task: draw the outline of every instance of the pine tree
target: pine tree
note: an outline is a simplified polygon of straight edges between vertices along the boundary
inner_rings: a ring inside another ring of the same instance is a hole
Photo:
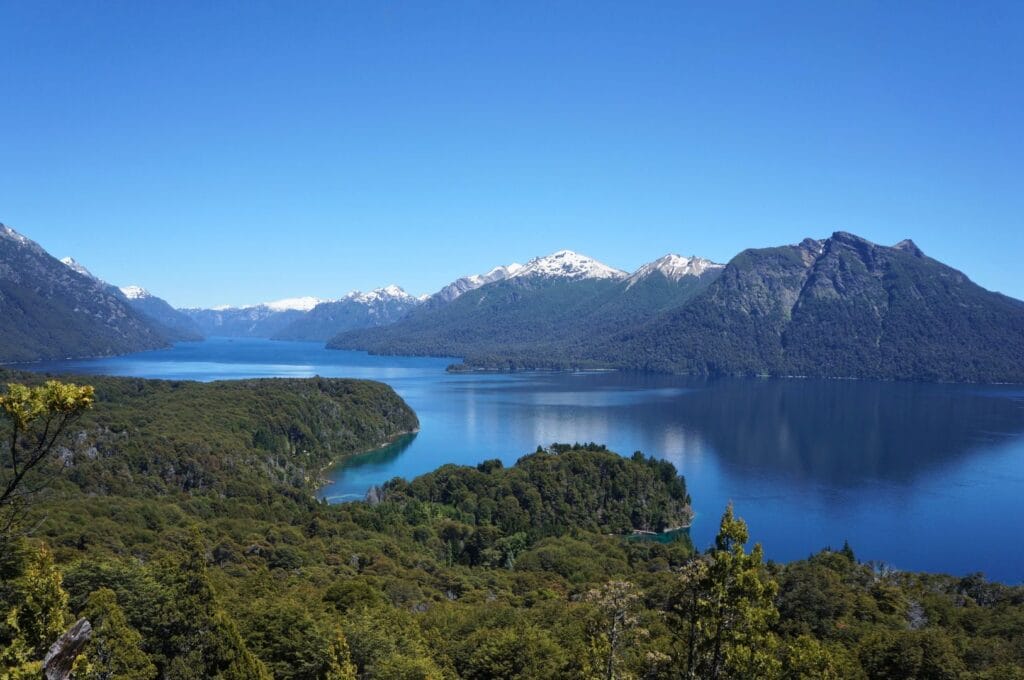
[[[271,676],[262,662],[247,648],[235,622],[219,606],[206,569],[205,547],[198,531],[194,531],[188,542],[185,556],[177,562],[162,565],[159,581],[172,592],[166,609],[158,614],[163,630],[162,655],[167,662],[161,676],[170,680],[189,680],[203,678],[216,678],[220,680],[269,680]]]
[[[93,636],[84,654],[76,660],[74,676],[77,680],[151,680],[157,676],[157,670],[150,659],[141,648],[142,638],[138,631],[131,627],[112,590],[102,588],[90,594],[84,614],[93,626]]]
[[[714,548],[682,572],[676,602],[676,611],[685,645],[680,661],[685,677],[718,680],[737,678],[773,678],[779,675],[779,663],[775,654],[777,642],[769,627],[779,616],[773,601],[778,586],[764,570],[762,549],[758,543],[749,554],[744,551],[749,534],[745,522],[735,517],[731,503],[723,515]]]

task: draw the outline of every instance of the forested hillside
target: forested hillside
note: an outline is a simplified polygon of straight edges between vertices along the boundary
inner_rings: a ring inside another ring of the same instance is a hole
[[[176,341],[198,341],[203,339],[203,335],[196,323],[184,313],[173,308],[169,303],[138,286],[128,286],[120,289],[134,309],[152,320],[165,330],[165,335]]]
[[[758,375],[860,378],[958,382],[1024,382],[1024,302],[983,289],[959,271],[928,257],[910,240],[884,247],[842,231],[824,240],[808,239],[797,245],[745,250],[723,267],[675,280],[653,277],[644,280],[547,282],[542,290],[522,289],[514,279],[481,286],[440,309],[426,308],[393,325],[338,335],[327,346],[389,354],[409,354],[463,357],[462,368],[511,370],[537,368],[619,368],[707,375]]]
[[[723,515],[716,544],[697,552],[684,534],[668,544],[625,535],[637,529],[658,531],[690,521],[689,494],[673,465],[637,454],[625,459],[597,445],[555,445],[525,456],[512,468],[491,460],[474,467],[447,466],[415,480],[390,482],[362,502],[330,506],[314,499],[317,473],[324,465],[418,427],[415,416],[386,385],[348,380],[265,380],[206,384],[95,378],[95,405],[78,416],[53,450],[52,488],[33,502],[23,521],[3,532],[0,551],[0,675],[34,678],[48,646],[82,616],[93,626],[76,664],[75,678],[421,678],[955,678],[983,680],[1024,677],[1024,588],[990,583],[976,575],[957,577],[903,573],[858,563],[848,547],[786,565],[766,563],[731,507]],[[2,425],[30,434],[64,402],[43,400],[32,419],[14,406],[29,393],[17,387],[4,393]],[[10,373],[0,378],[39,384],[39,377]]]
[[[423,306],[394,324],[342,333],[328,341],[328,347],[340,349],[365,349],[380,353],[467,357],[468,365],[493,367],[557,367],[579,363],[596,363],[585,358],[595,337],[603,337],[652,318],[665,311],[676,308],[708,286],[721,271],[716,268],[702,274],[670,279],[656,272],[652,275],[628,279],[602,278],[517,277],[496,281],[466,292],[450,302]]]
[[[691,303],[639,329],[623,331],[595,352],[605,360],[646,369],[718,374],[759,374],[969,382],[1024,382],[1024,303],[974,285],[963,273],[925,256],[912,242],[904,241],[892,247],[880,246],[850,234],[838,233],[823,241],[808,240],[796,246],[745,251],[732,260],[708,291]]]

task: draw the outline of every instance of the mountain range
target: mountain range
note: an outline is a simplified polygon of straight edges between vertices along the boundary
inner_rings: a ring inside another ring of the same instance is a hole
[[[271,335],[274,340],[296,340],[324,342],[338,333],[350,330],[387,325],[398,321],[423,303],[423,299],[414,297],[394,284],[365,293],[354,291],[337,300],[323,301],[301,316],[291,321],[282,329]]]
[[[472,357],[473,366],[508,368],[507,359],[531,356],[530,364],[545,365],[553,358],[575,356],[594,332],[612,332],[619,323],[629,320],[636,322],[681,304],[720,274],[722,266],[699,258],[664,257],[631,275],[573,251],[561,251],[532,260],[511,275],[462,293],[459,297],[444,305],[425,305],[394,325],[339,334],[329,342],[329,347],[389,353]]]
[[[68,256],[60,259],[61,263],[75,272],[102,286],[111,296],[123,298],[144,320],[169,341],[197,341],[205,338],[197,326],[182,312],[173,308],[170,304],[141,287],[136,285],[116,287],[97,277],[84,265],[72,257]]]
[[[166,335],[176,341],[197,341],[204,339],[204,334],[197,324],[185,313],[172,307],[168,302],[137,285],[130,285],[119,289],[133,308],[163,328]]]
[[[863,378],[968,382],[1024,382],[1024,302],[981,288],[962,273],[925,255],[911,240],[885,247],[842,231],[824,239],[807,239],[797,245],[745,250],[724,266],[697,258],[667,256],[642,267],[631,276],[577,255],[571,268],[559,266],[569,256],[555,253],[505,280],[475,288],[441,309],[419,310],[391,326],[342,333],[329,341],[328,347],[386,353],[464,357],[462,368],[505,369],[611,368],[712,375],[748,375]]]
[[[330,300],[306,296],[247,306],[179,310],[139,286],[115,287],[97,278],[73,258],[57,261],[35,243],[7,227],[0,228],[0,362],[132,352],[212,335],[326,342],[329,348],[365,350],[375,353],[462,357],[456,368],[497,370],[607,368],[714,375],[768,375],[978,382],[1024,382],[1024,303],[973,284],[964,274],[925,255],[911,240],[884,247],[844,231],[792,245],[745,250],[723,265],[695,256],[666,255],[628,273],[568,249],[455,280],[434,294],[414,297],[395,284]]]

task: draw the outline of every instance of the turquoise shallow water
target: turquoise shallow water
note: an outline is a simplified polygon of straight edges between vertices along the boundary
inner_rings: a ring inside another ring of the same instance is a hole
[[[384,449],[351,459],[334,470],[323,495],[334,502],[362,497],[368,487],[396,476],[413,477],[448,462],[471,464],[493,457],[512,464],[518,457],[550,442],[598,441],[626,455],[638,449],[671,460],[686,477],[698,516],[690,533],[697,546],[709,545],[724,505],[731,499],[770,558],[787,561],[848,540],[860,558],[884,561],[898,568],[966,574],[975,570],[1008,582],[1024,582],[1024,577],[1024,481],[1024,386],[974,386],[838,381],[734,379],[716,380],[620,373],[447,374],[448,359],[370,356],[363,353],[324,350],[319,344],[243,339],[213,339],[199,343],[181,343],[172,349],[104,359],[36,364],[34,370],[197,380],[316,375],[377,379],[392,385],[420,415],[421,432]]]

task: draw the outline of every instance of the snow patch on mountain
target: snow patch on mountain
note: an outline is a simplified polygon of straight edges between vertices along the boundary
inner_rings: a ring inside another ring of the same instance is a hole
[[[288,298],[256,304],[242,305],[238,306],[232,305],[219,305],[211,307],[209,311],[216,311],[220,312],[234,310],[266,310],[272,312],[297,311],[310,311],[319,304],[332,300],[309,296],[298,297]]]
[[[509,278],[520,272],[525,267],[517,262],[512,264],[498,266],[483,274],[476,274],[462,277],[444,287],[432,296],[427,296],[422,299],[434,297],[446,302],[450,302],[465,293],[480,287],[484,285]]]
[[[130,286],[121,287],[120,290],[125,297],[131,300],[141,299],[153,297],[151,293],[142,287],[135,285],[128,285]]]
[[[60,262],[77,273],[99,282],[99,279],[88,270],[85,266],[78,262],[72,257],[68,256],[60,259]]]
[[[546,256],[534,258],[509,278],[523,278],[527,277],[579,279],[623,279],[629,276],[628,273],[611,267],[594,259],[570,250],[561,250]]]
[[[1,223],[0,224],[0,236],[14,241],[21,244],[26,245],[34,244],[34,242],[13,229]]]
[[[314,308],[318,304],[327,301],[323,299],[311,296],[289,298],[263,303],[262,305],[273,311],[287,311],[291,310],[302,311],[308,311]]]
[[[654,274],[659,274],[672,281],[678,281],[683,278],[689,276],[699,277],[711,270],[721,269],[726,266],[697,256],[686,257],[670,253],[652,262],[645,264],[629,277],[627,288],[644,279]]]
[[[392,284],[381,288],[378,288],[368,292],[354,291],[351,292],[340,299],[365,304],[370,304],[378,302],[395,301],[416,302],[417,298],[409,294],[397,285]]]

